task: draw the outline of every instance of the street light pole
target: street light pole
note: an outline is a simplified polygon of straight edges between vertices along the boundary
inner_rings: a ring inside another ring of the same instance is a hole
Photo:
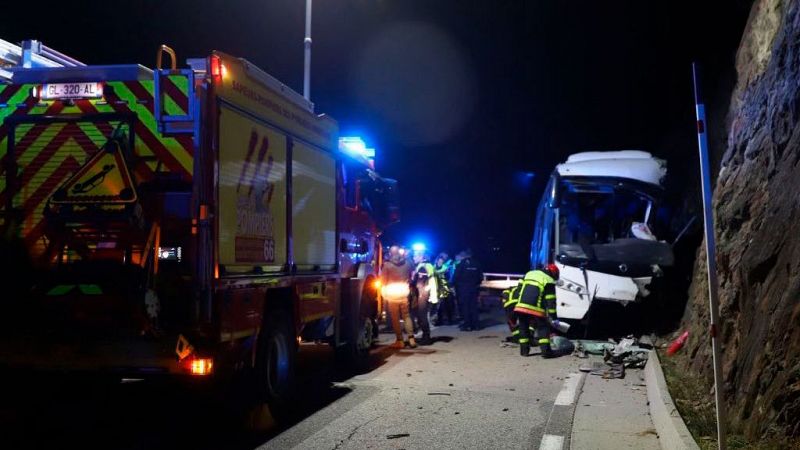
[[[311,52],[311,43],[312,45],[311,33],[312,0],[306,0],[306,16],[305,27],[304,50],[304,74],[303,95],[306,100],[310,101],[310,74]]]

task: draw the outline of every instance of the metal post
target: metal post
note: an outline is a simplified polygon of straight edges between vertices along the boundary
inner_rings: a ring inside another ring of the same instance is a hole
[[[22,43],[22,59],[21,63],[22,67],[26,68],[30,68],[34,67],[34,55],[39,55],[41,52],[41,42],[34,40],[27,40]]]
[[[311,52],[311,46],[312,42],[311,35],[312,1],[312,0],[306,0],[306,18],[305,27],[304,50],[304,76],[303,95],[307,101],[310,101],[310,74]]]
[[[722,373],[718,335],[719,312],[718,303],[718,285],[716,263],[716,253],[712,199],[712,191],[708,152],[707,131],[704,106],[700,89],[699,69],[697,63],[692,63],[697,121],[697,127],[702,187],[706,250],[707,256],[708,282],[710,309],[710,322],[709,331],[711,338],[713,359],[718,445],[719,450],[726,450],[726,435],[724,421],[722,391]]]

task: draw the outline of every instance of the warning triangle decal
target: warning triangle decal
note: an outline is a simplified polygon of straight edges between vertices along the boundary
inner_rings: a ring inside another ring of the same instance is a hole
[[[137,194],[119,146],[115,141],[110,141],[106,146],[88,159],[82,167],[56,191],[51,199],[51,204],[97,203],[108,204],[123,204],[132,203],[137,200]]]

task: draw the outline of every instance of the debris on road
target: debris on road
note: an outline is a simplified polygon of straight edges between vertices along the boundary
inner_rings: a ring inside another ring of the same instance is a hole
[[[583,358],[588,357],[589,354],[598,355],[602,355],[607,363],[622,364],[628,368],[642,368],[646,362],[650,349],[650,344],[640,345],[640,341],[632,336],[628,336],[618,342],[610,341],[575,340],[575,352],[573,353],[576,357]],[[647,342],[651,342],[648,338]]]
[[[560,336],[554,336],[550,339],[551,341],[551,348],[554,353],[558,355],[568,355],[574,352],[575,348],[575,344],[570,340],[564,337]]]
[[[386,438],[389,439],[395,439],[404,437],[408,437],[411,435],[408,433],[398,433],[400,434],[395,434],[387,435]]]
[[[604,355],[604,359],[607,363],[622,364],[628,368],[643,368],[647,361],[650,350],[636,345],[637,341],[633,338],[628,337],[622,340],[615,347],[613,351],[606,351]]]
[[[639,346],[643,347],[644,348],[651,349],[655,346],[654,341],[655,343],[655,336],[653,335],[644,335],[640,337],[638,342]]]
[[[436,395],[451,396],[451,394],[450,393],[440,392],[430,392],[426,395]]]
[[[613,364],[609,363],[610,367],[605,368],[596,370],[591,372],[590,374],[595,375],[599,375],[606,379],[618,379],[624,378],[625,374],[625,366],[622,364]]]
[[[575,340],[575,350],[573,355],[579,358],[586,358],[590,355],[602,355],[604,362],[594,361],[580,366],[578,370],[595,375],[601,376],[605,379],[620,379],[625,377],[625,368],[643,368],[646,363],[653,341],[649,338],[643,339],[644,343],[631,335],[616,342],[612,340],[605,341]]]
[[[604,364],[598,361],[594,361],[589,364],[583,364],[579,367],[579,371],[589,373],[603,368]]]
[[[616,345],[612,342],[607,341],[585,340],[575,340],[576,352],[582,352],[586,354],[603,355],[606,350],[613,350]]]

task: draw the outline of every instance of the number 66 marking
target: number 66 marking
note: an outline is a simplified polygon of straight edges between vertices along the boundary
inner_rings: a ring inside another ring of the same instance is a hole
[[[264,242],[264,257],[265,261],[269,262],[273,262],[275,259],[275,245],[274,240],[270,239],[266,239]]]

